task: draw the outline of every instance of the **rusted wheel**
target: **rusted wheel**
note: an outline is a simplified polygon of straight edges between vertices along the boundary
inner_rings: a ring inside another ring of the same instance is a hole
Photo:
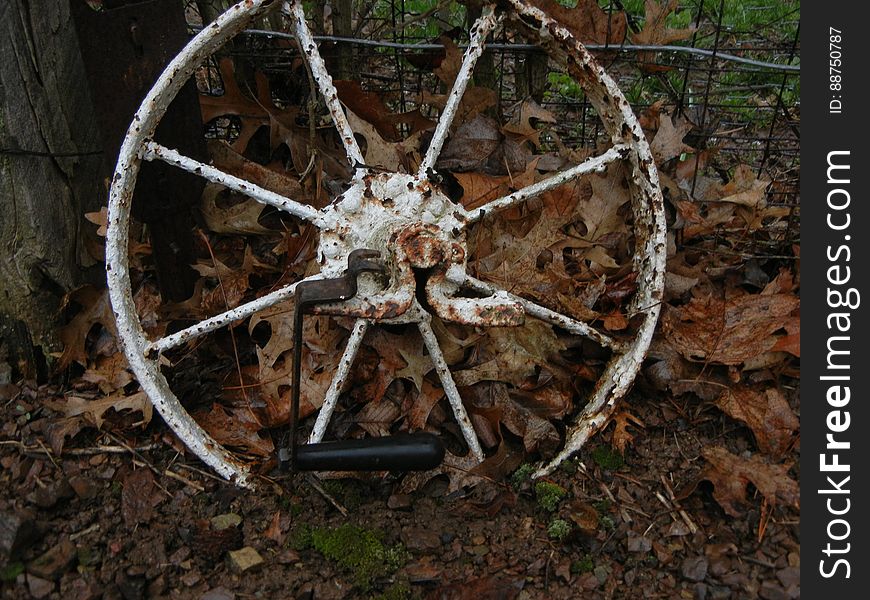
[[[563,449],[536,473],[544,475],[577,450],[606,422],[614,406],[632,383],[647,352],[658,317],[663,285],[666,243],[662,196],[652,155],[634,113],[614,82],[565,28],[522,0],[507,0],[505,15],[487,5],[473,27],[463,63],[421,164],[415,173],[377,173],[364,166],[364,159],[306,22],[301,1],[287,2],[281,7],[290,21],[344,146],[348,162],[354,174],[349,188],[322,211],[269,191],[155,143],[151,138],[169,103],[200,64],[266,10],[278,8],[275,0],[244,0],[199,33],[169,65],[141,105],[123,143],[111,188],[106,253],[109,289],[119,337],[131,367],[155,407],[187,447],[222,476],[246,487],[254,484],[248,466],[212,439],[186,412],[160,370],[160,354],[293,297],[295,283],[157,340],[147,338],[135,308],[128,265],[128,243],[132,195],[141,161],[164,161],[311,223],[321,231],[318,252],[322,270],[314,278],[341,276],[351,252],[359,248],[378,249],[390,269],[389,285],[368,274],[361,276],[358,296],[350,301],[320,307],[320,313],[356,317],[356,321],[309,440],[320,441],[369,326],[374,323],[413,324],[418,328],[470,452],[479,461],[484,455],[430,323],[432,317],[417,299],[416,268],[432,273],[425,283],[427,306],[442,320],[481,326],[513,326],[528,318],[538,319],[575,335],[587,337],[612,350],[612,356],[588,402],[567,433]],[[489,35],[506,15],[540,36],[542,46],[567,61],[567,72],[579,82],[599,115],[612,143],[608,151],[543,180],[469,211],[450,200],[439,186],[434,168],[475,65]],[[619,341],[590,325],[498,288],[467,273],[466,233],[471,225],[581,176],[600,171],[616,160],[624,162],[631,199],[635,253],[633,261],[637,287],[629,310],[641,320],[631,341]]]

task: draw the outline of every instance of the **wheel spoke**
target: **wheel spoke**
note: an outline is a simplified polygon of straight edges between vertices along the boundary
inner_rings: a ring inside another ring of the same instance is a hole
[[[278,289],[268,294],[217,315],[204,320],[194,325],[152,342],[146,348],[145,354],[159,353],[182,345],[193,339],[200,337],[233,322],[247,317],[255,313],[287,300],[293,296],[296,286],[303,281],[309,281],[322,278],[319,273]]]
[[[333,122],[339,134],[346,152],[349,164],[355,168],[364,164],[364,158],[354,137],[354,133],[342,108],[331,76],[328,72],[324,61],[308,27],[301,0],[293,0],[292,3],[288,1],[284,3],[284,11],[287,16],[292,19],[297,39],[302,53],[307,61],[314,79],[325,101]]]
[[[418,171],[418,178],[424,179],[427,172],[433,168],[440,154],[448,134],[457,110],[471,78],[475,64],[483,52],[486,39],[489,34],[495,27],[499,20],[495,15],[492,4],[483,8],[482,15],[475,23],[472,29],[470,42],[463,59],[461,67],[451,90],[427,151]]]
[[[364,319],[358,319],[355,324],[334,376],[328,389],[324,400],[309,438],[308,443],[317,443],[322,441],[332,414],[337,403],[340,394],[356,358],[369,325],[368,321]]]
[[[159,160],[178,167],[193,174],[200,176],[211,182],[222,185],[232,190],[250,197],[263,204],[275,207],[292,215],[311,222],[317,225],[321,224],[322,216],[318,210],[312,207],[292,200],[247,181],[224,172],[212,166],[200,162],[154,142],[145,142],[145,149],[144,158],[149,161]]]
[[[483,218],[486,214],[519,204],[529,199],[573,180],[585,174],[603,171],[611,162],[625,157],[629,150],[629,146],[620,144],[614,146],[601,155],[584,161],[577,165],[541,181],[523,188],[515,192],[489,202],[478,208],[468,212],[468,224],[473,223]]]
[[[434,365],[457,422],[468,445],[470,453],[481,463],[484,457],[480,444],[451,374],[436,337],[428,319],[422,319],[418,324],[418,328]]]
[[[511,293],[502,291],[511,299],[519,303],[528,315],[550,324],[557,326],[573,334],[586,337],[605,347],[618,351],[622,350],[622,344],[587,324],[542,306],[538,304]],[[500,291],[497,287],[468,275],[464,285],[478,292],[490,295]]]

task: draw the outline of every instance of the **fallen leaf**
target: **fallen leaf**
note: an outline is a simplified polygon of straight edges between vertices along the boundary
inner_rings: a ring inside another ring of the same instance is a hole
[[[90,285],[86,285],[70,292],[64,298],[61,304],[62,310],[72,303],[79,305],[80,309],[67,325],[61,327],[59,334],[60,339],[63,345],[63,351],[58,360],[56,371],[61,373],[74,362],[87,366],[89,357],[86,346],[91,329],[98,324],[102,326],[105,331],[114,336],[115,332],[115,324],[114,317],[109,300],[107,289],[98,289]]]
[[[800,304],[799,299],[789,294],[773,294],[769,295],[744,295],[724,301],[715,297],[694,298],[686,305],[679,307],[667,306],[662,319],[662,329],[667,340],[686,358],[693,361],[731,365],[737,365],[773,349],[781,336],[776,334],[790,319],[790,315]]]
[[[530,4],[540,9],[546,14],[563,25],[580,41],[584,43],[618,45],[624,41],[627,30],[627,18],[624,12],[615,10],[611,13],[601,8],[596,0],[578,0],[574,8],[566,7],[554,0],[531,0]]]
[[[656,161],[659,165],[680,155],[685,152],[693,152],[692,148],[683,143],[683,139],[693,126],[690,122],[683,118],[663,114],[660,118],[660,123],[657,131],[650,145],[651,150]]]
[[[59,401],[47,401],[46,405],[62,414],[66,418],[82,417],[95,428],[100,429],[104,422],[106,412],[111,409],[119,413],[128,410],[142,413],[141,425],[147,425],[152,417],[152,406],[145,392],[141,391],[125,397],[122,393],[103,398],[91,400],[75,396],[71,396]]]
[[[236,409],[224,407],[214,402],[209,412],[201,411],[193,415],[198,424],[213,438],[220,444],[232,449],[239,449],[261,457],[270,457],[274,452],[274,445],[270,439],[263,438],[258,435],[261,425],[249,409],[241,408]]]
[[[122,483],[121,504],[121,510],[124,521],[129,530],[141,523],[147,523],[153,517],[155,486],[154,476],[150,468],[138,468],[128,472]]]
[[[765,390],[758,390],[751,387],[738,385],[723,390],[716,402],[717,406],[730,416],[747,424],[752,430],[760,450],[775,457],[781,456],[793,442],[795,432],[800,428],[800,423],[782,393],[777,388],[769,388]]]
[[[679,0],[665,0],[661,2],[654,0],[645,0],[645,18],[643,30],[633,36],[633,41],[638,44],[665,45],[688,38],[695,32],[695,28],[673,29],[668,28],[666,23],[667,17],[679,7]]]
[[[615,413],[610,419],[615,423],[615,427],[611,442],[615,449],[624,455],[626,447],[634,440],[634,434],[630,433],[628,428],[632,427],[641,429],[644,428],[644,422],[638,417],[628,411],[623,409]]]
[[[708,463],[701,474],[679,495],[684,498],[693,492],[699,481],[706,480],[714,485],[713,496],[728,515],[736,518],[744,516],[741,507],[747,504],[747,486],[751,482],[772,506],[781,503],[800,508],[800,493],[798,484],[788,476],[789,465],[772,464],[758,457],[741,458],[720,447],[709,447],[702,450],[702,454]]]

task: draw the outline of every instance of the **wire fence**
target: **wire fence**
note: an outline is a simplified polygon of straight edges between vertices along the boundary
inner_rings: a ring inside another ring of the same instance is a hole
[[[668,44],[648,45],[630,43],[645,26],[644,6],[638,2],[601,2],[610,22],[624,14],[629,35],[618,43],[587,44],[607,71],[617,82],[638,114],[659,105],[692,124],[684,143],[711,158],[693,176],[709,175],[726,181],[736,165],[749,165],[758,176],[769,180],[767,205],[786,207],[791,211],[788,228],[764,248],[744,248],[748,252],[776,254],[799,241],[800,58],[798,2],[752,4],[745,0],[685,0],[669,14],[667,25],[694,29],[690,36]],[[469,9],[453,3],[398,0],[347,3],[354,8],[349,29],[342,31],[332,11],[337,2],[314,1],[312,25],[329,62],[353,66],[338,75],[359,81],[363,89],[378,93],[397,113],[420,107],[421,92],[439,93],[444,88],[431,69],[446,35],[461,47],[467,40]],[[562,144],[573,148],[594,147],[603,141],[600,121],[579,86],[568,78],[560,66],[514,27],[505,26],[489,44],[474,77],[498,91],[497,113],[530,96],[558,118],[552,129]],[[245,60],[276,82],[299,68],[299,56],[285,25],[274,19],[262,22],[238,38],[229,52],[237,59]],[[203,8],[209,0],[189,4],[189,22],[194,29],[203,25],[202,13],[222,7]],[[275,84],[272,92],[286,102],[293,91]],[[308,84],[297,76],[296,83],[304,87]]]

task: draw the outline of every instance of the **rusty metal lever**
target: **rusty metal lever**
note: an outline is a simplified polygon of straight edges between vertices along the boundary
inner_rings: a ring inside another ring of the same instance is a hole
[[[301,380],[302,336],[304,313],[314,305],[346,300],[356,295],[358,287],[357,277],[363,272],[386,273],[386,267],[380,260],[380,252],[368,249],[357,249],[348,254],[348,266],[345,274],[338,278],[308,281],[298,284],[295,291],[296,303],[294,313],[294,346],[291,399],[292,405],[291,437],[289,450],[282,447],[277,454],[282,469],[313,471],[320,470],[408,470],[431,469],[441,462],[444,454],[444,446],[438,438],[430,434],[407,434],[380,439],[354,440],[298,445],[298,428]]]

